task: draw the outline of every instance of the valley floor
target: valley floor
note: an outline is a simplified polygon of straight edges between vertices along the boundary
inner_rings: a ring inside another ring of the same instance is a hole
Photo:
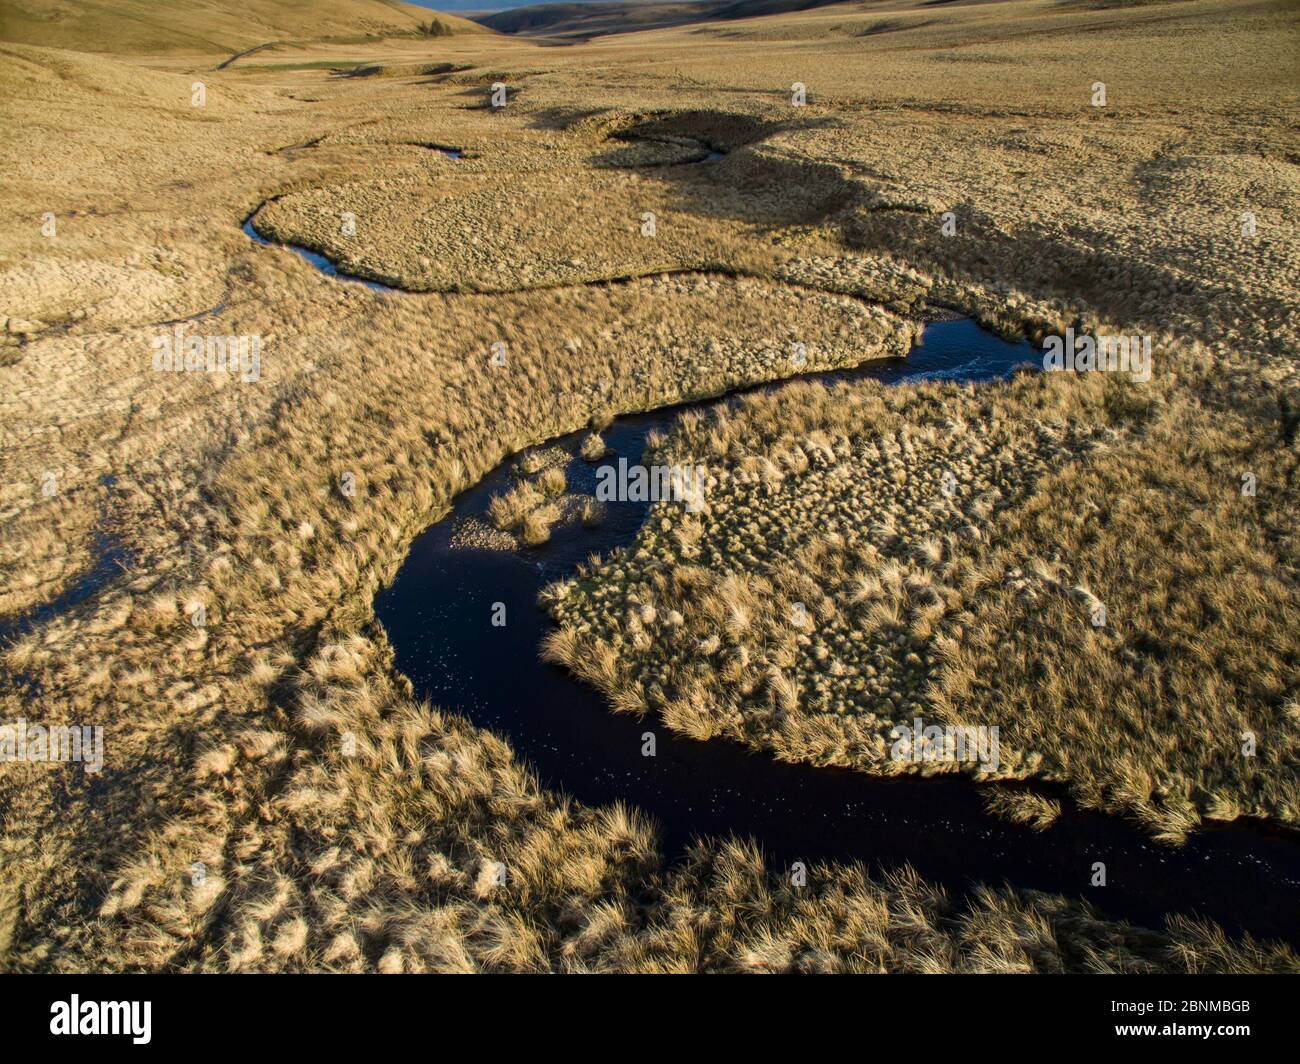
[[[742,840],[702,840],[685,862],[665,863],[653,826],[631,808],[583,806],[541,787],[504,741],[412,691],[371,608],[419,533],[509,454],[609,417],[904,351],[936,304],[1033,340],[1061,332],[1151,337],[1151,375],[1059,372],[981,387],[798,389],[679,425],[662,454],[707,465],[720,488],[704,514],[657,511],[627,569],[600,568],[550,605],[563,625],[547,647],[624,709],[709,741],[739,740],[787,759],[879,771],[878,743],[899,718],[1004,728],[1006,780],[1052,780],[1080,804],[1135,820],[1173,846],[1207,821],[1246,818],[1292,832],[1300,819],[1300,634],[1295,514],[1300,511],[1296,171],[1295,11],[1284,3],[1196,0],[1108,7],[1027,1],[967,5],[861,4],[550,46],[485,34],[272,46],[249,54],[103,55],[0,42],[4,236],[0,236],[0,616],[7,622],[0,721],[103,727],[103,768],[12,761],[0,768],[0,964],[10,970],[1296,971],[1292,946],[1238,939],[1174,913],[1164,928],[1135,929],[1072,900],[996,886],[955,900],[910,872],[819,865],[799,887]],[[192,337],[246,338],[239,372],[160,369],[159,353]],[[120,560],[64,609],[21,623],[97,568],[109,546]],[[990,788],[990,806],[1013,819],[1050,822],[1051,810]],[[277,242],[310,249],[381,290],[324,273]],[[787,628],[796,602],[814,624]]]

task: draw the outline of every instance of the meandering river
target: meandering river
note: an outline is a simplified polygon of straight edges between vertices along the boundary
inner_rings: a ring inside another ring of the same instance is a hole
[[[783,763],[725,741],[698,742],[672,734],[656,720],[617,715],[598,693],[537,656],[551,621],[536,602],[541,586],[570,572],[590,554],[633,542],[649,504],[613,503],[599,528],[562,527],[541,547],[514,552],[453,547],[452,533],[458,519],[485,516],[489,499],[513,483],[512,459],[456,499],[453,513],[418,537],[393,584],[376,598],[376,612],[417,695],[504,735],[546,784],[591,805],[623,800],[655,817],[669,857],[679,856],[692,838],[733,834],[755,838],[776,867],[821,859],[859,860],[882,870],[909,863],[927,878],[959,894],[977,883],[1000,883],[1087,898],[1105,913],[1158,929],[1167,914],[1204,915],[1228,929],[1300,942],[1300,844],[1288,837],[1238,825],[1199,830],[1179,849],[1158,844],[1123,820],[1080,810],[1067,800],[1058,822],[1042,833],[986,816],[976,785],[961,777],[879,779],[852,771]],[[1037,357],[1028,343],[1009,344],[963,320],[932,323],[909,358],[871,364],[853,371],[819,375],[821,379],[872,378],[888,384],[939,378],[988,382]],[[602,435],[611,450],[605,461],[639,462],[650,429],[667,430],[681,407],[620,418]],[[566,468],[570,491],[591,492],[597,468],[575,457]],[[643,733],[656,733],[657,756],[642,757]],[[551,441],[575,453],[582,432]],[[1091,886],[1096,862],[1106,865],[1106,886]],[[496,602],[506,606],[506,626],[491,624]]]

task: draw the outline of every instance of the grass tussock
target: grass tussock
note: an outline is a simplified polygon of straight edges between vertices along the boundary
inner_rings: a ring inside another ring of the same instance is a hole
[[[1063,779],[1081,804],[1130,816],[1173,844],[1205,820],[1250,816],[1300,823],[1300,795],[1293,770],[1300,738],[1286,709],[1300,679],[1300,601],[1290,578],[1295,557],[1271,534],[1269,518],[1239,492],[1233,469],[1263,463],[1294,468],[1296,455],[1276,449],[1276,427],[1202,409],[1206,400],[1167,379],[1150,388],[1145,406],[1116,401],[1128,382],[1040,375],[976,393],[943,384],[888,391],[875,384],[795,386],[683,422],[655,454],[661,464],[710,463],[706,509],[696,516],[674,503],[658,503],[630,552],[603,562],[571,595],[548,604],[559,623],[615,650],[622,665],[608,695],[635,687],[671,727],[693,735],[721,735],[788,758],[879,773],[964,771],[984,780]],[[999,760],[899,758],[894,739],[918,718],[929,724],[999,729]],[[626,607],[645,603],[683,617],[682,625],[645,624]],[[1167,337],[1161,348],[1171,363],[1191,365],[1192,354]],[[1047,808],[1025,809],[1038,825],[1054,819]],[[1293,472],[1277,469],[1275,485],[1293,482]],[[1245,740],[1265,733],[1268,750]]]
[[[1000,389],[801,393],[691,422],[663,446],[704,463],[716,479],[700,515],[654,512],[645,546],[665,567],[596,573],[568,607],[600,631],[562,625],[546,646],[625,712],[653,714],[698,737],[744,738],[786,757],[866,767],[889,720],[1000,724],[1011,775],[1061,778],[1079,800],[1139,817],[1172,840],[1206,817],[1296,820],[1296,300],[1295,176],[1276,147],[1292,92],[1282,17],[1235,1],[1106,41],[1116,71],[1108,113],[1087,106],[1075,66],[1097,43],[1086,13],[1059,12],[1043,49],[1038,14],[1009,4],[951,7],[944,23],[859,36],[878,19],[794,14],[691,38],[670,91],[637,70],[663,47],[629,39],[547,52],[483,33],[439,39],[454,68],[431,72],[425,40],[299,43],[267,64],[200,56],[207,106],[190,103],[194,75],[75,50],[135,47],[140,28],[28,25],[0,57],[0,92],[12,101],[0,320],[0,617],[56,601],[104,558],[99,532],[123,546],[122,562],[66,607],[3,642],[0,718],[30,717],[35,684],[46,723],[101,723],[109,736],[102,774],[11,763],[1,775],[0,964],[12,971],[1295,971],[1295,953],[1182,920],[1137,930],[1069,900],[991,888],[954,900],[906,871],[878,881],[851,864],[815,869],[802,889],[739,840],[709,842],[670,868],[635,810],[582,807],[538,786],[502,740],[411,698],[369,609],[416,535],[509,454],[627,412],[907,351],[925,305],[954,307],[1011,336],[1098,325],[1158,336],[1154,381],[1047,380]],[[187,332],[264,338],[260,380],[152,370],[150,342],[183,318]],[[800,120],[781,94],[736,92],[802,40],[816,43],[818,74]],[[237,228],[267,197],[253,222],[260,233],[320,250],[347,271],[427,294],[375,293],[322,276],[287,250],[253,246]],[[494,507],[493,523],[539,537],[547,525],[543,461]],[[590,63],[616,56],[629,72],[584,119]],[[242,26],[214,24],[210,39],[280,40],[270,9]],[[364,82],[320,73],[360,63],[426,75]],[[954,43],[974,18],[997,27],[974,60]],[[665,167],[713,136],[731,150],[716,162]],[[615,132],[645,125],[691,144],[616,142]],[[510,107],[493,112],[484,91],[497,78],[511,84]],[[789,502],[805,483],[815,492],[807,520]],[[957,495],[932,492],[953,462]],[[420,145],[464,145],[460,161]],[[122,148],[164,139],[165,155]],[[649,665],[682,662],[666,684]],[[1261,236],[1241,238],[1245,210]]]

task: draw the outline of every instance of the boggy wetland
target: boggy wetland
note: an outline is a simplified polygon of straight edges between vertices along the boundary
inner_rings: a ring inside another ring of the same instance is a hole
[[[1296,11],[1284,4],[1213,0],[1126,4],[853,2],[749,16],[596,14],[581,32],[551,13],[476,21],[373,0],[318,0],[311,18],[258,0],[150,14],[26,0],[0,21],[5,233],[0,239],[0,968],[14,972],[1298,972],[1300,964],[1300,604],[1295,517],[1300,508],[1295,92]],[[103,764],[85,764],[70,737],[102,728]]]

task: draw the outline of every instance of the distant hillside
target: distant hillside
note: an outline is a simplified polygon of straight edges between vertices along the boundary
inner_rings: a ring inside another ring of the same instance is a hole
[[[740,19],[805,10],[843,1],[839,0],[693,0],[689,2],[657,2],[653,0],[615,0],[608,3],[564,3],[546,4],[472,16],[476,22],[500,32],[519,35],[582,38],[712,20]]]
[[[716,0],[683,3],[643,2],[628,0],[624,2],[598,3],[558,3],[518,8],[471,17],[477,22],[496,31],[509,34],[584,37],[674,25],[702,18],[705,11],[719,6]]]
[[[80,51],[112,53],[235,52],[271,41],[378,36],[420,32],[421,24],[436,23],[450,32],[483,32],[475,23],[393,0],[0,0],[0,40]]]

